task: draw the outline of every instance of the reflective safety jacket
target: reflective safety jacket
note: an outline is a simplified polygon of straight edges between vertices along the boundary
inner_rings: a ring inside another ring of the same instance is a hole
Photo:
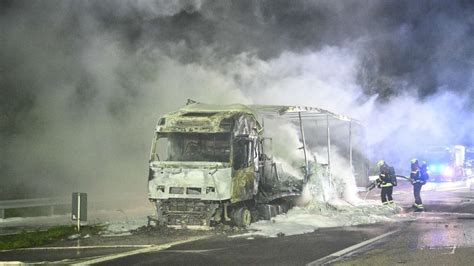
[[[393,175],[390,170],[390,166],[386,165],[388,164],[383,164],[380,168],[379,178],[376,180],[378,184],[378,187],[390,187],[396,185],[395,183],[394,185],[394,177],[391,175]]]
[[[418,163],[412,163],[411,166],[411,170],[410,179],[411,179],[413,184],[418,183],[424,184],[426,183],[424,179],[422,177]]]

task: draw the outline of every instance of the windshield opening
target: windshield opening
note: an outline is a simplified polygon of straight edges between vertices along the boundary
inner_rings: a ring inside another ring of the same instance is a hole
[[[168,133],[164,134],[158,134],[155,144],[154,151],[155,159],[163,161],[208,162],[230,162],[230,133],[214,133],[210,134],[202,133]]]

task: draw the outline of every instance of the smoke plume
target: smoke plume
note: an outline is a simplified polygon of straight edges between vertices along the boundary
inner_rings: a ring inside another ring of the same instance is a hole
[[[474,145],[472,114],[474,106],[474,41],[474,5],[469,1],[230,1],[155,1],[135,0],[113,1],[1,1],[0,7],[0,176],[2,183],[1,198],[67,195],[73,190],[100,192],[146,194],[147,161],[153,129],[158,117],[183,105],[188,98],[209,103],[254,103],[316,106],[356,118],[366,125],[370,157],[408,168],[408,160],[426,146],[438,143]]]

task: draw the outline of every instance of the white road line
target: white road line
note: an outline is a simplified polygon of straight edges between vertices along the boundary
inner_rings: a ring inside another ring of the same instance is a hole
[[[202,236],[200,237],[195,237],[170,243],[154,246],[152,246],[136,250],[121,253],[109,255],[102,257],[97,258],[72,264],[73,265],[88,265],[112,260],[129,256],[145,253],[158,251],[169,248],[170,247],[176,245],[195,241],[207,238],[210,236]]]
[[[217,251],[223,250],[226,248],[216,248],[218,249],[214,249],[198,250],[164,250],[160,252],[171,253],[203,253]]]
[[[456,249],[456,245],[454,245],[451,252],[450,253],[450,254],[454,254]]]
[[[362,242],[329,255],[307,264],[309,266],[320,265],[324,263],[329,263],[334,260],[340,257],[358,249],[374,242],[400,231],[401,230],[395,230],[379,236],[378,236],[368,240]]]

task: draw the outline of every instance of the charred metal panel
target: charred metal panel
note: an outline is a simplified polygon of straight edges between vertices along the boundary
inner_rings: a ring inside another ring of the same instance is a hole
[[[176,162],[152,162],[149,167],[153,173],[153,178],[149,182],[149,199],[156,199],[185,198],[191,199],[212,200],[218,201],[223,200],[227,200],[231,198],[231,169],[227,167],[225,163],[188,162],[184,163]]]
[[[234,171],[234,175],[232,181],[232,194],[231,201],[233,203],[247,200],[252,199],[254,195],[255,179],[255,174],[252,166]]]
[[[175,132],[215,133],[229,132],[233,131],[237,135],[250,135],[254,128],[261,132],[262,128],[258,123],[257,116],[252,110],[244,105],[210,105],[197,103],[193,103],[184,107],[178,111],[167,115],[161,118],[156,128],[156,132],[166,133]]]
[[[235,117],[234,132],[234,136],[247,136],[258,137],[259,127],[256,120],[253,117],[243,114]]]

